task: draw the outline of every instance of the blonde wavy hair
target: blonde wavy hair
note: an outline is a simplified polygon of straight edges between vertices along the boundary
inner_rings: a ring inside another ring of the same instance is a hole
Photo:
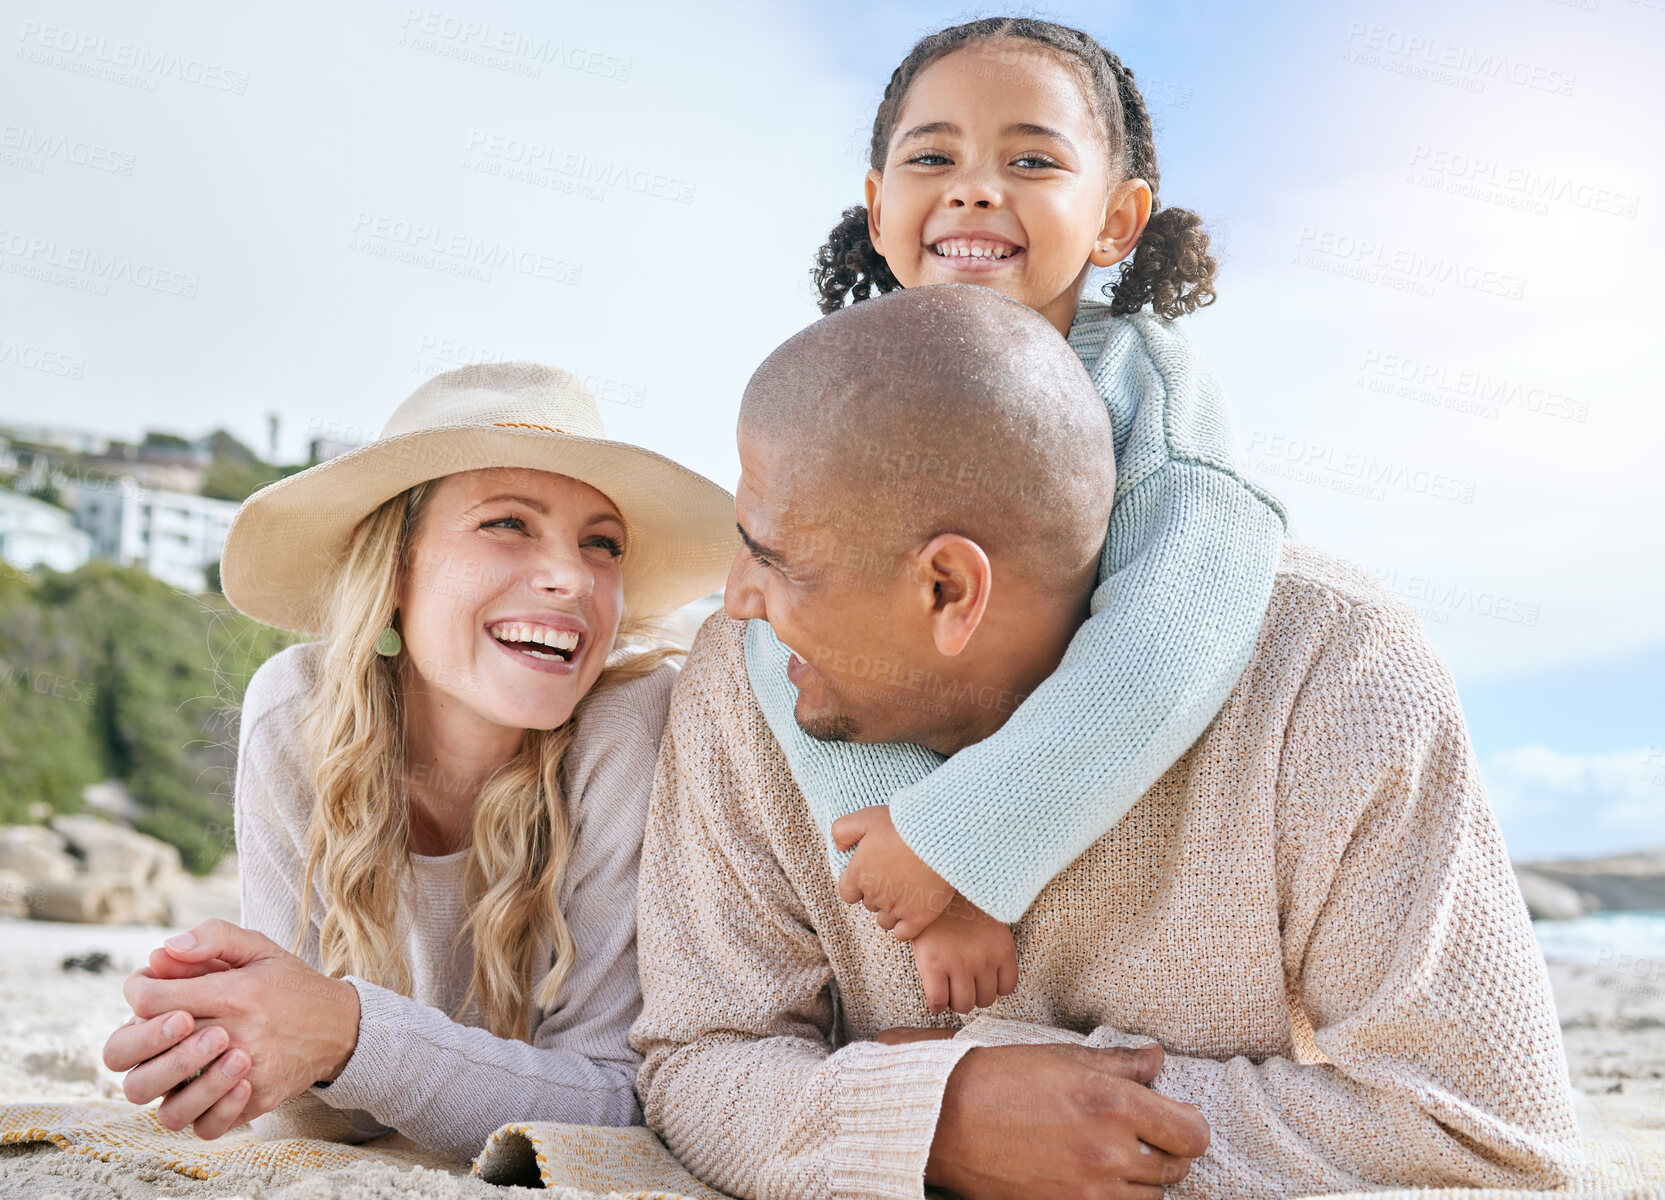
[[[394,617],[399,586],[432,484],[424,482],[383,504],[359,524],[334,582],[312,703],[299,731],[310,754],[315,792],[296,952],[309,927],[314,881],[321,879],[324,899],[319,951],[324,972],[337,977],[352,973],[409,996],[413,985],[401,944],[402,900],[410,894],[410,811],[405,799],[405,742],[397,660],[377,654],[374,642]],[[589,701],[612,686],[647,675],[681,651],[657,648],[630,654],[619,649],[653,632],[625,617],[610,662],[568,720],[554,731],[527,730],[518,754],[488,778],[476,796],[464,878],[475,967],[457,1019],[475,1002],[494,1036],[530,1040],[532,1007],[551,1009],[577,953],[560,909],[558,890],[572,847],[572,823],[562,790],[562,762]],[[553,964],[539,962],[545,946],[553,946]]]

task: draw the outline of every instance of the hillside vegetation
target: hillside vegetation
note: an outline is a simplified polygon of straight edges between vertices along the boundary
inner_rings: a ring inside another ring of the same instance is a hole
[[[231,787],[235,758],[235,715],[250,675],[267,657],[298,638],[247,620],[218,595],[195,597],[180,594],[137,570],[95,561],[70,574],[42,573],[37,579],[0,564],[0,824],[35,821],[44,812],[76,811],[85,785],[112,776],[125,782],[143,811],[135,826],[178,847],[191,870],[207,872],[231,844]]]

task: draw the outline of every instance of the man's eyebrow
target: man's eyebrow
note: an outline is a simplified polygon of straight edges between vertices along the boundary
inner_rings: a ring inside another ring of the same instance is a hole
[[[775,564],[781,562],[781,556],[754,540],[741,525],[737,523],[736,527],[740,537],[747,548],[754,556],[766,563]]]

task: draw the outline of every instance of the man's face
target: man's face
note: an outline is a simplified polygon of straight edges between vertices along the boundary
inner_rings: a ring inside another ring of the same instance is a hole
[[[794,716],[808,735],[823,740],[878,742],[914,740],[923,720],[916,687],[926,673],[911,666],[928,659],[930,642],[925,624],[909,611],[907,566],[901,555],[884,553],[838,535],[827,510],[838,498],[808,496],[799,467],[806,450],[773,445],[742,430],[739,443],[742,472],[736,494],[737,521],[745,546],[736,557],[725,588],[725,609],[734,619],[766,619],[781,642],[794,652],[787,673],[799,692]]]

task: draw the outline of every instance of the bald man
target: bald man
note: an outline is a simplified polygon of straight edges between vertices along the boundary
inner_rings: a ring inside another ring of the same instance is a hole
[[[644,1008],[631,1039],[646,1058],[638,1083],[646,1118],[691,1171],[741,1197],[919,1196],[931,1184],[970,1200],[1018,1196],[1281,1196],[1399,1186],[1560,1187],[1582,1163],[1565,1061],[1544,967],[1467,743],[1454,688],[1411,615],[1362,572],[1306,548],[1287,547],[1258,645],[1238,685],[1206,733],[1111,830],[1055,878],[1014,928],[1021,970],[1016,990],[966,1019],[930,1013],[908,950],[839,898],[825,845],[748,680],[746,652],[790,654],[796,723],[811,736],[861,743],[907,741],[946,757],[989,736],[1062,662],[1087,611],[1113,487],[1113,440],[1103,405],[1070,348],[1039,315],[985,288],[908,289],[840,311],[789,340],[756,372],[742,404],[737,518],[746,547],[732,567],[725,608],[703,627],[673,698],[643,851],[638,932]]]

